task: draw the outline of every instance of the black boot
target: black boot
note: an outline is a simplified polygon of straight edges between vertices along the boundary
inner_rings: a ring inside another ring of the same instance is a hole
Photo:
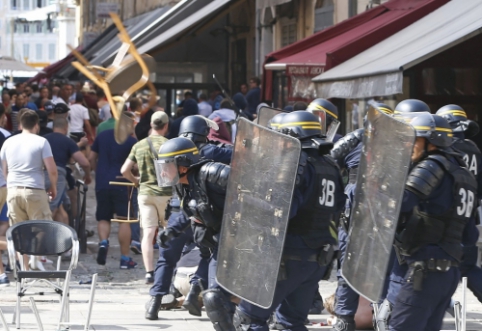
[[[160,311],[162,303],[162,295],[158,295],[154,296],[151,296],[151,300],[147,303],[146,307],[146,311],[145,318],[149,320],[157,320],[158,318],[158,312]]]
[[[197,282],[192,284],[191,285],[190,290],[186,297],[184,302],[182,305],[184,308],[188,310],[191,315],[197,316],[201,316],[201,307],[199,301],[199,296],[202,290],[198,283]]]
[[[318,290],[317,290],[314,297],[312,305],[309,311],[309,314],[321,314],[324,308],[323,301],[323,300]]]
[[[354,316],[350,316],[346,315],[348,316],[337,316],[337,321],[335,325],[333,326],[332,331],[355,331],[355,323]]]

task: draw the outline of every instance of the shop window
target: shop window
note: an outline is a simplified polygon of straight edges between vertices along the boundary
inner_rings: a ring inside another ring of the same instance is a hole
[[[284,47],[293,43],[297,41],[297,27],[296,20],[294,19],[289,19],[285,17],[280,20],[281,26],[281,47]]]
[[[358,7],[358,0],[349,0],[349,17],[351,17],[357,15]]]
[[[482,96],[482,70],[479,68],[446,68],[425,68],[422,72],[424,94],[429,95],[440,96],[444,95],[451,96]]]
[[[334,7],[333,0],[317,0],[315,4],[315,27],[314,32],[317,32],[326,29],[334,24]]]

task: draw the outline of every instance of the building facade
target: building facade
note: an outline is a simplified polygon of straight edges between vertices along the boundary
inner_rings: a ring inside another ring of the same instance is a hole
[[[85,45],[92,41],[112,23],[108,15],[109,11],[117,13],[123,22],[124,21],[146,13],[160,7],[171,6],[182,0],[75,0],[79,8],[77,18],[77,33],[79,37],[79,43]]]
[[[75,7],[72,1],[56,0],[2,0],[0,4],[0,56],[10,56],[35,68],[42,68],[66,56],[68,52],[67,43],[76,46],[75,29]]]

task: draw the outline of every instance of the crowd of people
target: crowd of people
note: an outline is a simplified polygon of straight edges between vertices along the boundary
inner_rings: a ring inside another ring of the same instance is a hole
[[[132,135],[122,145],[117,144],[114,137],[115,120],[104,92],[88,83],[65,83],[40,86],[36,84],[18,83],[13,89],[3,88],[1,92],[0,115],[0,142],[2,166],[3,171],[0,175],[0,204],[3,208],[0,217],[0,250],[4,249],[6,231],[10,225],[29,219],[53,220],[68,224],[77,214],[77,194],[76,179],[82,179],[87,186],[92,182],[91,173],[95,171],[95,179],[97,232],[99,239],[98,264],[105,265],[107,256],[112,217],[137,219],[137,212],[141,215],[139,223],[119,223],[118,233],[121,250],[120,269],[134,269],[138,264],[129,256],[130,252],[142,255],[146,273],[146,283],[153,283],[155,238],[159,226],[165,225],[164,214],[168,200],[172,194],[171,189],[158,188],[156,175],[150,161],[153,150],[158,150],[161,144],[169,138],[177,137],[182,120],[187,116],[196,115],[213,118],[220,117],[225,123],[224,130],[213,131],[213,137],[230,144],[235,134],[232,128],[239,104],[248,112],[256,108],[260,98],[259,79],[254,77],[251,81],[252,89],[233,95],[236,105],[222,97],[217,86],[209,96],[202,92],[196,99],[190,91],[186,91],[183,100],[178,104],[177,115],[173,119],[159,107],[147,110],[148,96],[140,95],[127,101],[126,114],[133,119]],[[52,263],[47,257],[32,258],[25,262],[28,268],[44,270],[44,263]],[[111,186],[109,182],[127,179],[135,183],[138,189],[129,191],[122,187]],[[11,271],[11,265],[0,264],[0,286],[10,285],[5,271]],[[132,210],[127,211],[128,201],[132,202]],[[93,235],[93,231],[88,230],[88,235]]]
[[[201,316],[202,304],[216,331],[262,330],[273,329],[305,330],[308,313],[321,313],[324,305],[318,290],[318,281],[329,278],[333,262],[344,263],[359,165],[363,156],[363,134],[377,134],[374,125],[367,133],[361,128],[345,136],[333,135],[334,147],[321,131],[339,122],[337,109],[329,100],[317,99],[309,104],[298,102],[270,120],[268,128],[300,140],[303,146],[284,245],[282,271],[274,281],[276,287],[272,306],[267,309],[233,296],[218,284],[215,276],[222,221],[238,118],[256,119],[260,106],[260,79],[254,78],[231,98],[226,98],[219,89],[195,97],[187,90],[174,118],[158,107],[147,109],[147,100],[138,97],[128,100],[123,114],[132,120],[126,140],[120,144],[116,141],[114,115],[102,91],[95,90],[88,84],[66,84],[41,87],[19,83],[13,90],[3,89],[0,107],[0,204],[3,208],[0,218],[0,250],[5,250],[5,232],[9,225],[28,220],[52,220],[68,224],[76,212],[76,179],[81,179],[88,185],[92,182],[91,171],[95,172],[96,213],[98,242],[97,263],[105,266],[108,255],[112,219],[136,219],[140,222],[119,222],[120,269],[132,269],[138,266],[129,254],[141,254],[146,274],[144,283],[152,285],[144,318],[157,321],[160,309],[182,306],[195,316]],[[438,330],[462,272],[469,277],[469,288],[482,300],[481,271],[468,257],[479,235],[475,225],[475,197],[481,198],[478,174],[482,171],[482,155],[474,144],[464,139],[474,127],[461,107],[450,105],[431,116],[429,107],[420,100],[404,100],[394,110],[413,126],[417,138],[411,158],[412,165],[405,188],[395,249],[404,259],[391,258],[382,306],[391,308],[375,317],[377,323],[391,330]],[[334,297],[325,304],[336,316],[333,327],[337,331],[351,331],[371,323],[371,310],[366,303],[338,272],[338,287]],[[42,269],[49,261],[47,257],[31,258],[24,256],[25,268]],[[0,286],[10,285],[6,273],[11,266],[0,265]],[[394,111],[385,104],[376,103],[374,107],[381,113],[392,116]],[[120,181],[131,182],[136,189],[129,190],[111,183]],[[339,168],[346,170],[346,186]],[[420,232],[411,237],[406,234],[407,230]],[[159,258],[153,253],[159,248]]]

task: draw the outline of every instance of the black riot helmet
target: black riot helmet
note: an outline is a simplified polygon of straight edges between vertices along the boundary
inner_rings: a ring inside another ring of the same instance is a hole
[[[394,112],[392,108],[384,103],[378,102],[376,102],[374,106],[375,108],[384,113],[388,115],[392,115]]]
[[[337,108],[334,104],[327,100],[322,98],[317,98],[312,101],[308,106],[306,110],[310,112],[323,111],[326,113],[327,117],[327,127],[330,125],[332,120],[338,120],[338,112]]]
[[[462,132],[466,133],[469,137],[475,136],[479,132],[479,128],[477,123],[473,121],[468,119],[465,110],[461,107],[457,105],[453,104],[449,104],[439,109],[436,114],[442,117],[447,120],[451,127],[454,132]]]
[[[287,113],[280,113],[276,115],[268,122],[267,127],[273,130],[278,130],[280,125],[283,118]]]
[[[396,107],[394,113],[397,114],[404,113],[425,112],[429,112],[430,114],[430,109],[428,105],[424,102],[420,100],[416,99],[408,99],[401,101]]]
[[[451,146],[453,141],[453,136],[452,129],[449,123],[443,117],[425,112],[423,112],[413,118],[410,123],[416,131],[416,136],[419,137],[426,138],[428,142],[440,148],[443,148]]]
[[[161,160],[171,159],[175,159],[178,165],[182,166],[189,167],[199,162],[200,158],[199,152],[195,144],[189,139],[182,137],[178,137],[169,140],[162,145],[159,150],[158,159]]]
[[[162,145],[159,150],[158,158],[156,161],[156,174],[159,187],[170,187],[179,183],[180,174],[179,173],[178,166],[182,166],[190,168],[200,161],[199,151],[193,141],[183,137],[178,137],[169,140]],[[180,175],[184,176],[185,174]]]
[[[320,137],[322,134],[322,125],[319,118],[311,112],[307,111],[293,111],[295,112],[288,113],[283,117],[279,126],[279,131],[285,134],[293,136],[301,140],[307,138],[316,137]]]
[[[201,143],[205,143],[210,130],[206,120],[202,116],[195,115],[191,116],[188,116],[183,119],[180,125],[179,132],[178,136],[187,138],[196,143],[200,142]]]

